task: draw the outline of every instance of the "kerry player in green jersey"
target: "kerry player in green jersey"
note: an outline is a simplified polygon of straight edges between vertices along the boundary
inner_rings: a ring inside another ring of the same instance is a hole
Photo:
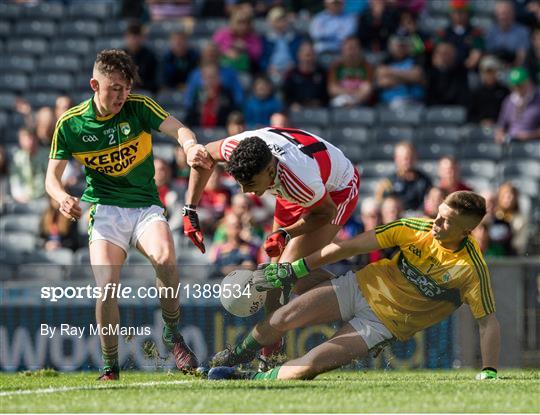
[[[47,191],[60,205],[60,213],[74,221],[81,217],[79,200],[66,192],[61,183],[61,177],[69,158],[73,157],[85,166],[87,186],[81,200],[92,203],[89,227],[90,259],[97,285],[104,288],[108,284],[119,283],[120,271],[130,245],[134,246],[150,260],[156,272],[158,287],[177,287],[179,282],[172,236],[159,199],[154,179],[151,131],[158,130],[177,140],[184,150],[190,166],[211,168],[211,161],[204,146],[198,145],[194,133],[147,96],[131,94],[132,84],[138,80],[137,68],[128,54],[120,50],[104,50],[97,55],[90,84],[94,94],[92,98],[66,111],[57,122],[53,137],[46,180]],[[179,331],[180,307],[178,298],[160,298],[164,326],[163,341],[175,357],[176,365],[181,369],[196,367],[198,363],[194,354],[185,343]],[[118,336],[101,333],[100,337],[104,364],[101,380],[119,380]],[[103,327],[116,326],[120,323],[117,299],[108,295],[105,301],[96,300],[96,322]],[[195,212],[184,209],[185,232],[203,251],[202,237]],[[191,192],[188,188],[185,201],[190,204]]]

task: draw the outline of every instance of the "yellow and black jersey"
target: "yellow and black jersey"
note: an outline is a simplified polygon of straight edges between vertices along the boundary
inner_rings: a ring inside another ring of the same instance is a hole
[[[359,285],[366,299],[375,313],[397,339],[404,340],[410,337],[416,332],[424,329],[444,319],[463,303],[469,304],[475,318],[481,318],[495,311],[495,304],[491,288],[489,272],[476,241],[470,237],[466,238],[458,250],[452,251],[441,246],[431,233],[433,221],[424,219],[411,219],[400,220],[376,227],[376,237],[381,248],[400,247],[392,259],[383,259],[365,267],[356,273]]]

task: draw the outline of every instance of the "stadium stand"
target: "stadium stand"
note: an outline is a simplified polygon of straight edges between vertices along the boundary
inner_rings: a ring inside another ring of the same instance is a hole
[[[392,108],[378,104],[375,95],[370,106],[333,108],[312,107],[289,111],[291,125],[311,131],[336,144],[358,166],[362,176],[360,193],[362,197],[373,196],[379,181],[394,172],[394,145],[404,140],[413,142],[418,150],[418,166],[436,182],[438,160],[447,154],[459,158],[463,179],[476,190],[496,192],[498,186],[508,179],[515,184],[530,216],[531,254],[538,250],[534,235],[540,234],[540,141],[495,144],[493,125],[467,124],[467,108],[456,106],[440,106],[426,107],[420,104],[410,104]],[[92,2],[70,1],[39,1],[28,4],[7,1],[0,4],[0,144],[8,156],[8,172],[10,159],[17,148],[17,130],[28,123],[33,114],[24,108],[27,103],[33,112],[44,106],[54,107],[59,94],[68,94],[75,104],[90,96],[89,77],[96,52],[106,48],[123,48],[123,35],[128,23],[121,18],[118,2],[110,0]],[[40,216],[47,203],[41,199],[18,204],[10,198],[9,191],[3,188],[0,225],[0,265],[6,269],[1,279],[23,279],[39,273],[39,264],[47,264],[47,276],[55,280],[90,275],[88,249],[83,247],[74,252],[62,248],[51,252],[45,251],[38,236]],[[188,16],[182,19],[151,21],[147,24],[147,45],[161,57],[169,48],[169,35],[177,30],[190,34],[189,45],[199,52],[219,28],[229,25],[224,13],[222,17]],[[429,37],[448,24],[448,0],[429,0],[419,20],[419,26]],[[181,272],[196,280],[203,280],[205,276],[196,265],[207,264],[209,260],[176,236],[179,263],[183,268]],[[153,98],[180,120],[185,119],[184,90],[161,88]],[[181,180],[172,140],[160,134],[154,134],[154,155],[170,164],[177,180]],[[472,24],[487,31],[492,26],[494,1],[490,0],[476,0],[471,2],[473,13]],[[148,278],[148,260],[136,251],[130,251],[127,258],[126,278]],[[205,143],[227,136],[225,126],[192,126],[200,142]],[[384,49],[380,52],[366,51],[365,58],[376,67],[388,56]],[[307,35],[310,19],[296,17],[291,25],[301,35]],[[263,36],[269,29],[264,16],[254,19],[254,30]],[[322,55],[317,57],[319,66],[327,68],[335,62],[335,55]],[[224,176],[223,181],[232,193],[239,191]],[[249,85],[253,74],[242,75],[242,82]],[[504,79],[512,65],[506,65],[499,78]],[[476,70],[470,69],[470,80],[478,77]],[[72,264],[80,268],[67,272],[65,267]],[[2,183],[10,181],[7,174],[3,173]],[[260,226],[268,228],[268,221],[261,221]],[[278,96],[282,95],[278,84]]]

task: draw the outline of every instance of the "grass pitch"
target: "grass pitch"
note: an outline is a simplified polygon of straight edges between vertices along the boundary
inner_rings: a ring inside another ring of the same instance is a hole
[[[380,371],[352,372],[336,371],[319,377],[312,381],[208,381],[179,374],[130,372],[123,372],[121,382],[96,383],[96,372],[68,373],[37,372],[29,375],[0,373],[0,412],[193,412],[197,413],[246,412],[266,413],[277,412],[503,412],[540,412],[540,370],[502,370],[497,381],[474,381],[474,371],[453,370],[449,371]]]

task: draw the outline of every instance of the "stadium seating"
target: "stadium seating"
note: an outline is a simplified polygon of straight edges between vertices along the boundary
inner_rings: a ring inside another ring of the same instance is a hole
[[[340,108],[332,110],[332,122],[336,125],[363,125],[370,126],[374,124],[376,119],[376,113],[374,109],[368,108]]]
[[[521,194],[519,203],[532,214],[533,223],[540,222],[540,142],[514,142],[501,146],[494,142],[493,129],[467,123],[465,107],[408,105],[398,110],[384,106],[369,107],[309,109],[291,113],[292,124],[326,138],[341,149],[358,166],[362,176],[361,193],[363,197],[372,195],[377,183],[394,172],[393,156],[395,144],[403,140],[413,141],[418,151],[420,168],[436,182],[438,159],[445,155],[454,155],[460,160],[463,179],[476,190],[494,189],[506,179],[517,185]],[[96,51],[112,47],[124,47],[123,35],[128,22],[117,17],[119,2],[110,0],[95,2],[48,1],[21,5],[14,2],[0,2],[0,140],[11,156],[17,145],[17,129],[24,124],[25,117],[15,111],[16,96],[23,96],[34,109],[44,106],[53,106],[59,93],[67,93],[77,104],[90,96],[89,77]],[[37,264],[51,264],[50,272],[40,273],[54,278],[92,278],[87,247],[83,247],[75,253],[66,250],[47,252],[38,249],[37,235],[40,215],[47,204],[45,198],[25,204],[9,203],[4,208],[0,222],[1,241],[0,248],[1,279],[19,277],[18,263],[25,262],[29,266],[20,270],[21,279],[39,271]],[[191,44],[197,48],[210,39],[216,30],[228,24],[228,19],[214,17],[153,22],[148,25],[148,42],[159,56],[168,48],[169,34],[178,30],[192,30]],[[180,273],[196,280],[203,280],[208,270],[195,264],[207,263],[209,255],[203,256],[181,237],[175,235],[179,263],[183,264]],[[448,21],[449,0],[428,0],[426,4],[428,13],[419,20],[419,27],[431,32],[444,26]],[[164,107],[180,120],[186,119],[182,91],[160,91],[155,98]],[[487,29],[493,21],[494,0],[476,0],[471,3],[474,12],[472,24]],[[130,251],[126,260],[129,267],[122,273],[128,278],[149,278],[148,260],[136,251]],[[162,134],[154,134],[154,155],[170,162],[174,156],[174,141]],[[194,127],[199,140],[204,144],[227,136],[225,128],[209,129]],[[300,15],[292,24],[301,33],[308,33],[310,20]],[[366,59],[373,64],[381,62],[388,54],[365,52]],[[267,20],[258,18],[253,22],[257,32],[264,33],[267,29]],[[334,53],[319,56],[319,63],[328,66],[335,58]],[[249,85],[252,77],[242,75],[242,84]],[[468,74],[472,82],[478,82],[478,74]],[[77,266],[67,271],[66,267],[73,263]]]
[[[334,144],[340,146],[341,143],[347,142],[359,144],[367,144],[370,140],[369,132],[366,128],[360,127],[351,127],[337,128],[335,127],[327,130],[326,135],[321,133],[320,135],[326,136],[328,140]],[[308,129],[311,132],[315,132],[313,131]]]
[[[422,120],[424,109],[422,106],[411,106],[413,105],[397,109],[393,109],[385,107],[378,107],[378,113],[380,122],[385,125],[408,125],[415,126],[419,124]]]
[[[14,231],[21,232],[27,232],[31,234],[36,234],[39,229],[40,216],[39,215],[28,213],[30,214],[9,214],[3,215],[0,219],[0,232],[10,232]]]
[[[455,106],[451,107],[437,106],[432,106],[434,107],[427,108],[425,114],[425,119],[428,123],[433,124],[439,125],[444,124],[452,124],[459,125],[465,122],[466,118],[466,109],[463,107]]]
[[[293,125],[300,125],[304,124],[317,125],[323,127],[327,126],[329,122],[329,113],[327,109],[321,108],[313,108],[305,109],[301,111],[293,111],[291,114],[291,121]]]

